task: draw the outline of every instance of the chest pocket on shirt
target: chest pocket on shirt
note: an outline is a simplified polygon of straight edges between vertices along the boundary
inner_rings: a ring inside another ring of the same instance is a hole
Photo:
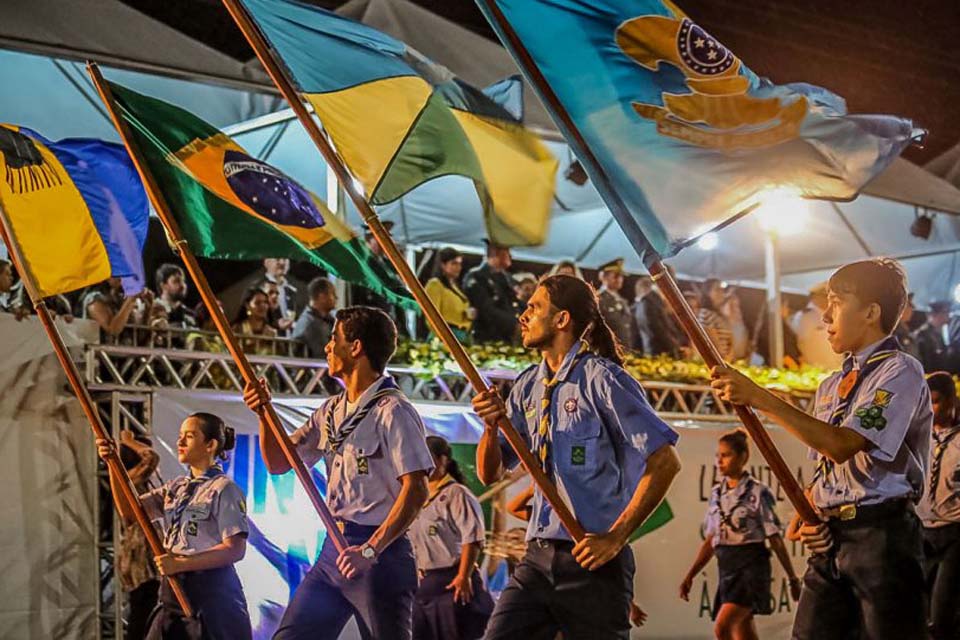
[[[594,474],[597,470],[597,456],[602,426],[597,416],[593,414],[581,399],[573,396],[566,397],[560,396],[557,400],[557,423],[553,432],[554,454],[557,467],[567,472],[582,474]]]
[[[371,465],[382,457],[379,437],[376,431],[369,425],[361,425],[343,444],[342,464],[344,465],[344,475],[346,479],[362,481],[371,476]]]

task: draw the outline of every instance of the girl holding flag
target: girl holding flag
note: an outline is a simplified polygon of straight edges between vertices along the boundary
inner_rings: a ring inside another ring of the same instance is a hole
[[[172,480],[139,497],[151,520],[162,520],[162,536],[167,553],[155,559],[162,578],[159,601],[151,617],[146,638],[153,640],[249,640],[252,635],[245,597],[234,564],[244,557],[248,530],[244,495],[239,487],[225,474],[218,463],[235,444],[234,432],[217,416],[203,412],[192,414],[183,421],[177,443],[178,460],[189,467],[189,474]],[[185,619],[169,583],[169,576],[177,576],[196,615],[196,619]],[[112,441],[97,440],[98,454],[104,459],[111,453]],[[118,503],[122,518],[132,521],[132,514],[122,501]]]

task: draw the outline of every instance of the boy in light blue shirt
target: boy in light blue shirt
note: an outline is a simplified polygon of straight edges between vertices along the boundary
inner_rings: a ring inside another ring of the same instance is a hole
[[[878,639],[926,638],[920,525],[913,508],[923,492],[932,420],[931,400],[919,361],[901,351],[893,334],[907,298],[905,273],[897,261],[881,258],[849,264],[836,271],[830,279],[827,306],[822,316],[833,351],[845,354],[842,369],[824,380],[817,391],[813,415],[808,415],[766,391],[732,368],[720,366],[713,371],[713,386],[725,401],[754,407],[808,445],[818,465],[809,494],[824,523],[799,527],[800,537],[811,553],[793,630],[795,640],[860,637]]]

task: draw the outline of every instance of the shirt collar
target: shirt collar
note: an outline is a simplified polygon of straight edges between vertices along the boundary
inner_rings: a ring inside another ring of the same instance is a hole
[[[745,470],[742,473],[736,486],[729,489],[724,493],[723,488],[728,486],[726,478],[724,478],[721,487],[721,494],[728,493],[732,493],[738,497],[744,494],[748,489],[753,479],[749,471]]]
[[[568,378],[577,359],[578,354],[585,349],[585,343],[578,340],[567,353],[554,377],[559,381],[564,381]],[[542,380],[547,380],[551,379],[551,373],[548,367],[545,359],[542,359],[539,369],[539,373]]]
[[[854,365],[857,370],[862,369],[868,359],[878,348],[878,347],[891,336],[886,336],[883,338],[873,343],[853,354],[854,360]],[[846,355],[849,356],[850,352]]]

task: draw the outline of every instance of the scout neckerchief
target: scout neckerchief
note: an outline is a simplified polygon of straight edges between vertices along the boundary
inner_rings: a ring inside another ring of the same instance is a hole
[[[171,515],[171,524],[165,537],[165,546],[167,550],[171,549],[176,540],[176,534],[179,532],[185,510],[197,489],[207,481],[224,473],[220,465],[215,464],[207,469],[201,476],[190,476],[174,500],[173,511]]]
[[[838,402],[829,421],[831,425],[838,427],[842,424],[847,415],[858,390],[865,379],[884,362],[897,354],[900,350],[900,346],[895,337],[889,336],[881,342],[878,346],[866,359],[862,367],[858,368],[855,355],[850,353],[844,360],[841,370],[841,378],[837,388]],[[834,469],[834,463],[825,456],[821,455],[815,472],[810,484],[811,487],[820,478],[832,473]],[[869,409],[860,409],[856,414],[862,421],[866,419],[873,421],[883,420],[882,426],[877,425],[877,429],[882,429],[885,424],[885,419],[882,415],[875,417],[868,415]]]
[[[581,341],[577,352],[567,366],[561,365],[551,378],[543,378],[544,393],[541,403],[541,414],[538,426],[538,456],[542,469],[549,479],[553,479],[552,450],[552,430],[550,424],[550,413],[553,391],[563,379],[567,377],[588,349],[586,341]],[[538,523],[541,527],[545,527],[549,520],[550,509],[545,504],[540,511]]]
[[[551,452],[552,446],[552,431],[550,427],[550,413],[553,391],[565,376],[571,372],[583,355],[587,348],[586,342],[581,342],[579,350],[567,368],[561,365],[556,373],[550,378],[543,378],[544,392],[541,402],[541,414],[538,426],[538,455],[541,467],[548,476],[552,476]]]
[[[392,395],[399,395],[399,389],[392,377],[384,377],[377,390],[359,407],[351,414],[344,417],[338,428],[334,428],[334,414],[337,407],[332,407],[327,413],[324,428],[328,446],[334,453],[339,453],[340,448],[345,440],[359,425],[380,399]],[[346,402],[346,392],[341,396]]]
[[[455,483],[454,478],[447,473],[434,487],[430,489],[428,498],[421,509],[422,511],[439,496],[441,492],[449,486]]]
[[[744,497],[749,493],[750,487],[748,483],[754,481],[748,472],[744,471],[736,487],[729,489],[735,491],[739,490],[739,493],[732,509],[728,512],[724,510],[722,500],[724,493],[724,488],[727,487],[727,481],[725,477],[719,487],[717,504],[719,517],[719,525],[721,530],[731,528],[731,516],[736,509],[744,501]]]
[[[956,425],[941,439],[939,436],[938,431],[934,429],[933,436],[936,443],[933,450],[930,478],[930,504],[932,508],[936,503],[936,494],[939,482],[943,457],[949,443],[960,431],[960,425]]]

